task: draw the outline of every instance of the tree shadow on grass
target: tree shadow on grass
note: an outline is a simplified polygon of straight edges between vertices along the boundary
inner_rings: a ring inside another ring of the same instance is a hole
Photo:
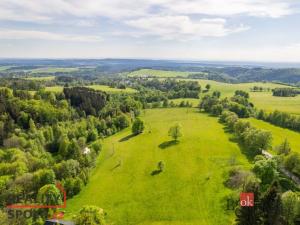
[[[168,141],[161,143],[158,147],[162,149],[164,149],[178,144],[178,141],[174,140],[170,141]]]
[[[151,172],[151,176],[154,176],[159,174],[163,171],[159,170],[155,170]]]
[[[131,135],[128,135],[120,139],[119,142],[123,142],[128,140],[137,135],[133,134],[129,134]]]

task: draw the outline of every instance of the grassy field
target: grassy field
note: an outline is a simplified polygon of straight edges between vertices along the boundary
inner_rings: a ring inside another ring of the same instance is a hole
[[[42,67],[44,68],[40,68],[29,70],[26,72],[31,72],[32,74],[39,73],[48,73],[65,72],[72,72],[77,71],[80,69],[78,68],[68,67],[62,68],[64,67]]]
[[[128,74],[128,76],[132,77],[136,77],[153,76],[163,78],[188,77],[188,75],[193,74],[195,74],[195,72],[190,72],[172,71],[159,70],[147,69],[142,69],[140,70],[134,71]],[[198,74],[202,72],[196,72]]]
[[[217,122],[217,118],[200,113],[195,109],[184,109],[175,108],[171,109],[155,109],[144,111],[142,118],[145,122],[145,130],[143,134],[133,137],[128,129],[104,140],[103,150],[98,159],[96,167],[91,175],[89,183],[80,194],[67,202],[67,218],[78,211],[83,205],[90,204],[97,205],[105,209],[109,222],[118,225],[133,224],[146,225],[227,225],[232,223],[234,216],[232,211],[226,211],[226,202],[224,197],[232,191],[224,187],[224,171],[230,167],[229,160],[234,157],[241,166],[249,168],[248,161],[241,153],[237,145],[229,141],[229,135],[224,132],[224,127]],[[178,122],[182,125],[183,136],[178,144],[174,144],[167,135],[169,127]],[[163,161],[165,165],[164,171],[156,175],[150,175],[156,170],[159,161]]]
[[[300,134],[299,132],[291,131],[291,130],[275,126],[269,123],[259,120],[253,118],[249,119],[246,119],[250,121],[252,125],[258,128],[270,131],[271,133],[272,131],[273,139],[273,148],[279,145],[287,138],[291,145],[292,151],[295,151],[300,153],[300,141],[299,143],[300,138]]]
[[[0,71],[4,71],[12,67],[10,66],[0,66]]]
[[[108,86],[104,85],[93,85],[89,86],[86,86],[95,90],[99,90],[104,91],[110,93],[120,92],[133,93],[138,92],[135,89],[129,88],[124,89],[112,88]]]
[[[63,86],[53,86],[49,87],[46,87],[45,89],[46,91],[57,92],[62,92],[63,90]]]
[[[276,110],[287,112],[295,114],[300,114],[300,95],[296,97],[278,97],[272,96],[272,91],[266,92],[250,92],[250,89],[254,87],[254,86],[258,86],[272,89],[276,87],[288,87],[280,84],[270,83],[266,83],[258,82],[248,83],[232,84],[224,83],[208,80],[198,80],[203,90],[207,84],[211,84],[211,90],[207,93],[211,93],[216,90],[220,91],[222,93],[222,97],[229,97],[233,96],[236,90],[243,90],[249,92],[250,96],[250,101],[254,103],[255,106],[259,109],[263,109],[270,112]]]
[[[46,76],[42,77],[28,77],[24,79],[29,80],[44,81],[48,81],[56,79],[55,78],[55,76]]]
[[[102,85],[91,85],[86,87],[92,88],[96,90],[99,90],[104,91],[110,93],[121,93],[119,92],[133,93],[137,91],[135,90],[130,88],[122,89],[112,88],[108,86]],[[61,86],[54,86],[50,87],[45,87],[46,91],[58,92],[62,92],[63,91],[63,87]]]

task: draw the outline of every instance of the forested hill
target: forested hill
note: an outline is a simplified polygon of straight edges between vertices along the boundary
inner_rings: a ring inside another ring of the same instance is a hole
[[[41,72],[46,68],[68,68],[68,70],[55,72],[57,75],[72,74],[75,76],[96,76],[100,74],[105,75],[109,75],[124,72],[129,72],[142,69],[152,69],[174,71],[181,71],[190,72],[190,78],[194,78],[207,79],[233,83],[257,81],[272,81],[293,84],[300,82],[300,64],[264,64],[229,62],[210,62],[188,61],[162,60],[125,59],[58,59],[54,60],[50,59],[0,59],[0,77],[23,76],[35,70],[35,75],[39,70],[39,73],[50,74],[52,69]]]

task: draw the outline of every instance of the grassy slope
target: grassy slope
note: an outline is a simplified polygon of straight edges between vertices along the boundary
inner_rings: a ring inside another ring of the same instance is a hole
[[[300,141],[299,143],[300,137],[300,133],[279,127],[273,125],[263,121],[252,118],[250,119],[248,119],[251,123],[254,126],[261,129],[267,130],[272,132],[273,138],[273,147],[277,146],[283,142],[286,137],[289,141],[291,145],[292,151],[296,151],[300,153]]]
[[[176,109],[156,109],[148,110],[143,117],[146,127],[143,134],[122,142],[119,141],[131,133],[128,129],[104,140],[104,149],[98,160],[97,166],[92,173],[89,183],[79,195],[68,201],[67,213],[69,217],[84,205],[91,204],[97,205],[105,209],[108,214],[108,219],[112,221],[117,225],[129,224],[150,225],[202,225],[230,224],[233,217],[232,213],[226,213],[224,204],[226,204],[222,198],[232,191],[223,187],[224,171],[228,166],[228,159],[235,156],[240,163],[248,168],[249,164],[235,143],[230,142],[228,134],[224,133],[223,126],[217,122],[217,118],[198,113],[195,109]],[[177,122],[181,124],[184,135],[179,144],[162,149],[157,146],[170,140],[167,134],[170,126]],[[157,163],[162,160],[166,163],[164,173],[154,176],[149,174],[156,169]],[[113,169],[120,161],[123,163],[120,167]],[[114,148],[115,154],[111,156]]]

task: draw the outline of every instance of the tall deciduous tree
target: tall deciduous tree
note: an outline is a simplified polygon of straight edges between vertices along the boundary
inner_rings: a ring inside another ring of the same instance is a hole
[[[175,124],[174,126],[170,127],[169,132],[168,131],[169,136],[170,136],[176,141],[182,136],[181,127],[179,124]]]

